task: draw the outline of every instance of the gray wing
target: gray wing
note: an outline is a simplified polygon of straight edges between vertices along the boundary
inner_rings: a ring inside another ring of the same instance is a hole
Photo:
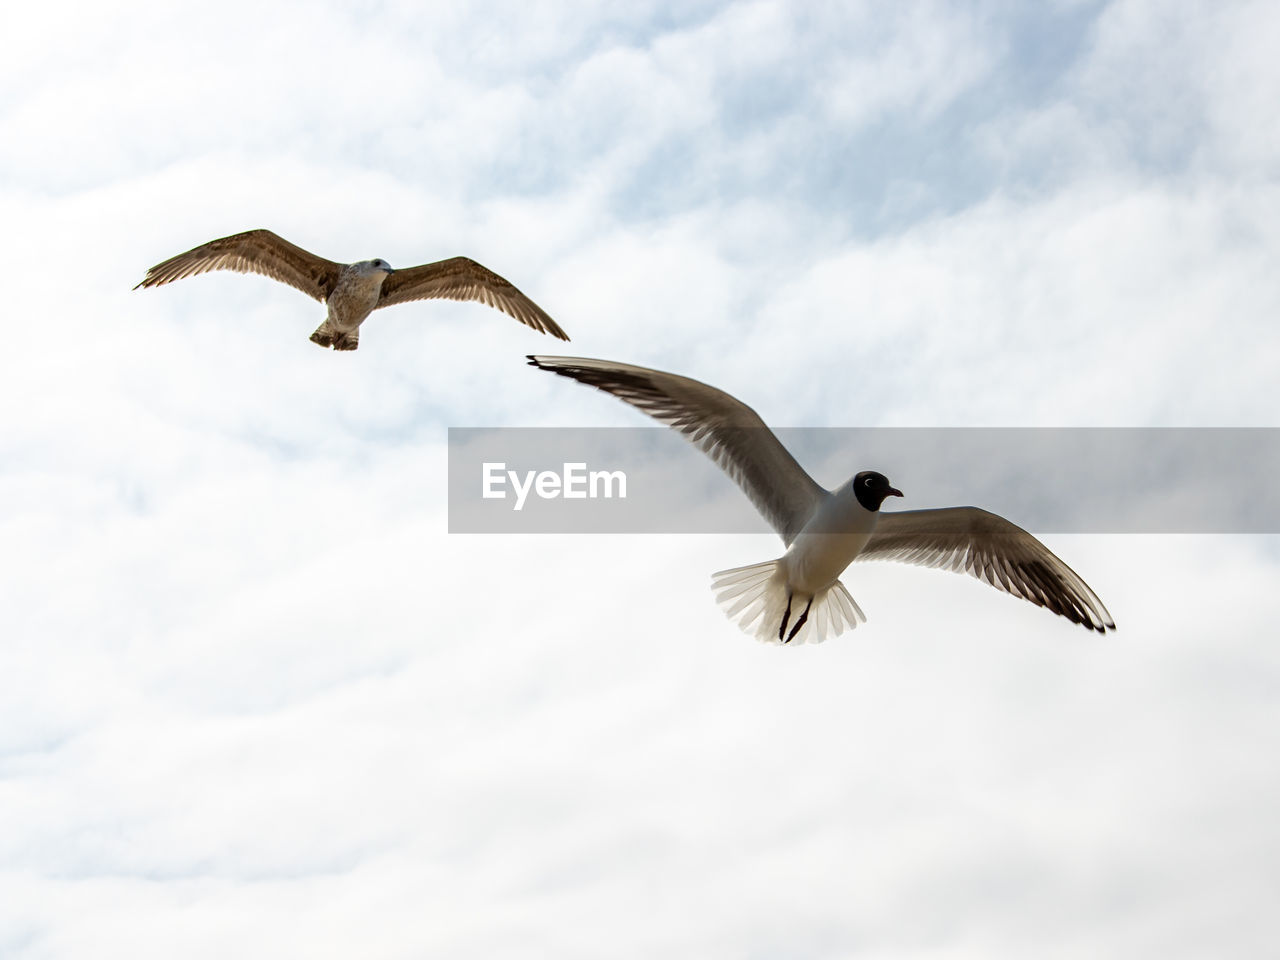
[[[788,546],[824,499],[830,495],[809,476],[753,410],[725,392],[695,380],[647,368],[592,359],[538,356],[528,357],[531,365],[608,392],[684,435],[733,479]]]
[[[167,260],[149,269],[145,277],[134,289],[158,286],[176,280],[215,270],[229,270],[241,273],[256,273],[285,283],[322,302],[326,300],[336,284],[342,265],[317,256],[283,239],[269,230],[258,229],[211,241]]]
[[[856,560],[893,560],[969,574],[1005,592],[1027,600],[1086,627],[1104,633],[1116,625],[1097,594],[1078,575],[1031,534],[1003,518],[974,506],[881,513],[872,536]]]
[[[450,259],[414,267],[395,270],[384,281],[378,308],[416,300],[440,298],[480,302],[500,310],[536,330],[567,341],[569,337],[558,324],[537,305],[507,280],[468,257],[456,257]]]

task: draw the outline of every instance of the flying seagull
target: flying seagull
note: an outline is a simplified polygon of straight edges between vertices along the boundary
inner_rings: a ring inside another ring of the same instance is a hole
[[[853,560],[893,560],[963,572],[1102,634],[1116,626],[1100,599],[1084,581],[1035,537],[1004,518],[973,506],[882,513],[880,508],[886,497],[902,495],[883,474],[865,470],[831,492],[815,483],[752,409],[725,392],[693,379],[638,366],[584,358],[529,356],[530,365],[602,389],[677,430],[721,467],[736,482],[789,548],[781,558],[713,574],[713,590],[729,618],[761,640],[773,642],[817,642],[842,633],[867,619],[838,577]]]
[[[500,310],[536,330],[564,340],[570,339],[560,326],[510,282],[469,258],[459,257],[397,270],[380,258],[344,264],[318,257],[263,228],[214,240],[153,266],[135,289],[159,285],[214,270],[260,274],[285,283],[328,305],[328,317],[310,337],[314,343],[337,350],[356,350],[360,326],[373,310],[409,301],[440,298],[481,302]]]

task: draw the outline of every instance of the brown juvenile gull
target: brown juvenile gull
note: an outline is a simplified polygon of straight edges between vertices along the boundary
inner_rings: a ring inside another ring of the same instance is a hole
[[[327,318],[309,338],[315,343],[338,350],[356,350],[360,326],[373,310],[409,301],[438,298],[485,303],[504,312],[536,330],[564,340],[570,339],[560,326],[510,282],[475,261],[462,256],[408,268],[394,269],[382,258],[342,264],[319,257],[262,228],[214,240],[153,266],[135,289],[159,285],[214,270],[260,274],[285,283],[328,305]]]
[[[853,628],[866,617],[838,578],[853,560],[895,560],[965,573],[1101,634],[1115,627],[1113,619],[1091,587],[1033,535],[1000,516],[972,506],[890,512],[879,509],[886,497],[903,495],[878,471],[862,471],[832,492],[817,485],[752,409],[727,393],[693,379],[638,366],[581,358],[530,356],[531,365],[608,392],[684,435],[732,477],[789,548],[781,558],[713,574],[713,590],[728,616],[759,639],[774,642],[818,642]]]

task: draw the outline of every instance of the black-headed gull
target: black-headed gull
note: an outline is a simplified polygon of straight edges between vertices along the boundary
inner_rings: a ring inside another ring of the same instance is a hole
[[[328,305],[327,318],[310,338],[314,343],[337,350],[356,350],[360,326],[373,310],[409,301],[441,298],[485,303],[502,311],[538,331],[566,340],[568,336],[545,312],[507,280],[464,256],[397,270],[381,258],[344,264],[323,259],[262,228],[208,242],[153,266],[135,288],[156,286],[217,269],[260,274],[287,284]]]
[[[1099,598],[1083,580],[1034,536],[999,516],[973,506],[883,513],[879,507],[888,496],[902,496],[881,473],[864,470],[836,490],[826,491],[811,478],[752,409],[725,392],[693,379],[647,368],[595,359],[529,356],[529,364],[610,393],[680,432],[719,465],[741,488],[789,548],[781,558],[713,574],[713,591],[729,617],[761,640],[776,642],[817,642],[842,633],[867,619],[838,577],[853,560],[893,560],[963,572],[1100,633],[1114,628],[1114,621]]]

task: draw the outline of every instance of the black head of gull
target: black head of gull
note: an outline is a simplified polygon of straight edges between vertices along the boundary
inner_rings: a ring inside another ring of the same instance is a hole
[[[855,476],[852,482],[852,488],[859,503],[867,510],[874,512],[879,510],[884,500],[890,496],[903,497],[902,492],[892,486],[887,477],[877,471],[862,471]]]

